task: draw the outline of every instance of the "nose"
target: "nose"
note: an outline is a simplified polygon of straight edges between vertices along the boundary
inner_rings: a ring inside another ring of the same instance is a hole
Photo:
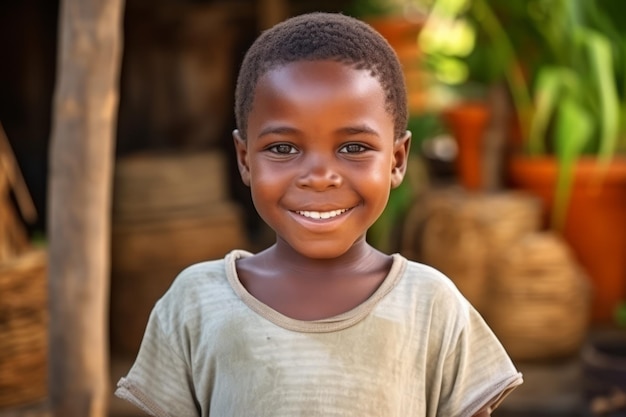
[[[322,191],[329,188],[337,188],[341,186],[342,182],[342,178],[332,158],[319,155],[311,155],[303,161],[301,166],[302,170],[301,174],[297,179],[297,185],[302,188],[308,188],[317,191]]]

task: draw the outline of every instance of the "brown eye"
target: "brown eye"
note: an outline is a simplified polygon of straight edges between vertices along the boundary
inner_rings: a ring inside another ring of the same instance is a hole
[[[296,148],[293,146],[289,144],[278,144],[272,146],[268,148],[271,152],[281,154],[292,154],[297,152]]]
[[[367,148],[362,145],[355,143],[351,143],[353,144],[348,144],[342,147],[339,152],[344,153],[359,153],[363,152],[367,150]]]

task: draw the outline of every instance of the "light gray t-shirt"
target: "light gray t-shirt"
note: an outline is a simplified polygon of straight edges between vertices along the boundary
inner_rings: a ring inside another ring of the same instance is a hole
[[[510,390],[523,380],[501,345],[474,308],[465,300],[449,279],[438,271],[395,254],[390,272],[376,292],[360,306],[336,317],[315,321],[300,321],[284,316],[256,299],[242,286],[236,274],[235,259],[251,255],[237,249],[221,260],[196,264],[182,272],[152,311],[138,356],[127,376],[119,381],[116,393],[156,417],[294,417],[298,416],[385,417],[469,417],[488,404],[497,405]]]

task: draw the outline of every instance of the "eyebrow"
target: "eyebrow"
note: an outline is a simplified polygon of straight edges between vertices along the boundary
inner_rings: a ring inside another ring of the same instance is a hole
[[[364,133],[376,136],[380,136],[378,131],[364,124],[360,124],[362,125],[350,126],[339,129],[337,132],[351,135],[360,134]]]
[[[363,134],[363,133],[372,135],[376,136],[380,136],[379,132],[372,128],[364,124],[343,127],[337,130],[338,133],[349,135]],[[298,129],[292,127],[286,126],[269,126],[261,130],[259,137],[272,134],[284,135],[297,133]]]
[[[298,132],[298,130],[294,128],[286,126],[268,126],[261,130],[260,134],[259,132],[259,137],[260,137],[271,134],[277,134],[281,135],[288,134],[292,134]]]

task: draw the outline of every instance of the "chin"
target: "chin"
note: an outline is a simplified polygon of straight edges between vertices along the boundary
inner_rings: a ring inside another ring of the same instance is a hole
[[[296,246],[292,246],[294,250],[306,258],[323,260],[326,259],[332,259],[339,258],[350,250],[351,246],[344,247],[321,242],[311,243],[310,242]]]

